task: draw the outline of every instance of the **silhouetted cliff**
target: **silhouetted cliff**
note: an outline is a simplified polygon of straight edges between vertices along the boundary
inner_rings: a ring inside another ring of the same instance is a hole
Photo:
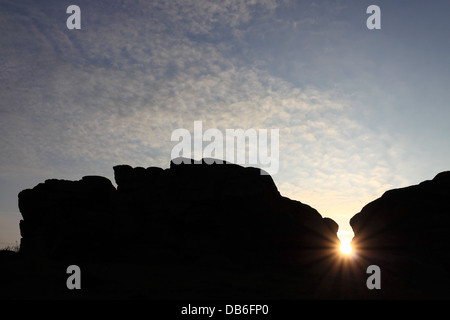
[[[370,264],[377,264],[389,278],[385,279],[384,293],[390,292],[389,296],[406,297],[443,297],[450,298],[449,288],[450,280],[450,171],[437,174],[434,179],[423,182],[417,185],[387,191],[378,199],[366,205],[359,213],[352,217],[350,222],[355,234],[352,244],[362,260]]]
[[[387,191],[383,196],[367,205],[350,220],[355,234],[353,241],[355,254],[351,256],[338,255],[337,224],[307,205],[281,196],[270,175],[260,175],[260,170],[231,164],[193,164],[192,160],[184,159],[187,164],[171,162],[170,168],[133,168],[127,165],[114,166],[114,173],[117,189],[105,177],[87,176],[78,181],[48,180],[19,194],[19,206],[23,219],[20,223],[22,239],[19,254],[3,251],[0,255],[0,297],[15,298],[29,297],[50,298],[154,298],[159,299],[200,298],[252,299],[267,298],[283,299],[338,298],[376,299],[381,298],[450,298],[450,172],[442,172],[433,179],[414,186]],[[72,264],[79,265],[82,271],[82,290],[67,290],[65,269]],[[369,265],[379,266],[381,289],[367,288]]]
[[[202,164],[171,164],[169,169],[153,167],[145,168],[122,165],[113,167],[117,190],[105,177],[93,176],[84,177],[79,181],[49,180],[19,194],[19,207],[23,217],[20,226],[22,238],[20,251],[25,255],[36,255],[60,259],[78,259],[82,261],[141,261],[159,263],[189,263],[203,259],[242,264],[270,263],[279,264],[300,264],[327,254],[326,250],[335,250],[339,241],[337,237],[337,225],[332,219],[324,218],[314,209],[309,206],[280,195],[271,177],[260,173],[260,169],[243,167],[232,164],[206,164],[203,160]]]

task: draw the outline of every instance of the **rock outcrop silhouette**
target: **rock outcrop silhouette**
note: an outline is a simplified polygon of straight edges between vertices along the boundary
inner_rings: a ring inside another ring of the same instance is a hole
[[[308,262],[335,251],[339,241],[337,237],[337,224],[331,219],[322,217],[316,210],[305,204],[282,197],[270,175],[261,175],[260,169],[232,164],[207,164],[204,160],[199,164],[189,159],[172,160],[169,169],[153,167],[146,168],[118,165],[113,168],[117,190],[107,178],[96,176],[86,176],[79,181],[49,180],[19,193],[19,207],[23,217],[20,227],[22,237],[20,252],[24,255],[36,255],[57,259],[69,259],[83,261],[141,261],[151,263],[197,263],[201,261],[209,263],[226,263],[242,265],[266,263],[297,265]]]
[[[387,276],[383,291],[390,297],[444,297],[449,298],[450,275],[450,171],[438,173],[432,180],[424,181],[417,185],[387,191],[379,198],[364,206],[360,212],[351,218],[350,222],[355,235],[352,242],[354,249],[366,264],[378,264]]]
[[[190,159],[174,159],[167,169],[152,167],[146,168],[118,165],[113,168],[117,189],[107,177],[87,176],[78,181],[50,180],[19,193],[19,206],[23,219],[20,224],[22,238],[19,252],[0,252],[0,298],[105,298],[206,299],[215,298],[238,299],[305,299],[318,298],[365,299],[450,298],[450,172],[439,173],[434,179],[412,186],[388,191],[365,207],[350,220],[355,235],[352,242],[355,253],[349,257],[338,254],[337,224],[306,204],[282,197],[270,175],[261,175],[260,169],[230,164],[210,164],[212,159],[203,159],[199,164]],[[66,267],[73,264],[81,266],[83,289],[75,292],[67,289],[65,274]],[[381,289],[370,289],[367,285],[368,277],[367,270],[370,265],[377,265],[381,273]]]

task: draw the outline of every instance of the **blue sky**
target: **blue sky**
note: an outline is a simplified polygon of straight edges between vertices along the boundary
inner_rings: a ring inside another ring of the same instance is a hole
[[[366,204],[389,189],[415,184],[434,177],[438,172],[449,170],[450,100],[450,48],[448,15],[450,4],[446,1],[255,1],[238,0],[212,1],[25,1],[1,0],[0,5],[0,227],[0,247],[13,244],[20,239],[18,223],[21,217],[17,207],[17,193],[50,178],[77,180],[86,175],[102,175],[114,181],[112,166],[119,164],[168,167],[172,148],[171,133],[178,128],[193,130],[194,121],[201,120],[204,128],[279,129],[280,169],[273,177],[282,194],[313,206],[324,216],[333,218],[340,226],[341,236],[352,235],[347,221]],[[81,9],[81,30],[68,30],[66,7],[76,3]],[[373,3],[381,8],[381,30],[368,30],[366,9]]]

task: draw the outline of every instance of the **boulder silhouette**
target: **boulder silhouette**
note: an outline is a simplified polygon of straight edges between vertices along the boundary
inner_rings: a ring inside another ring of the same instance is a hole
[[[76,181],[51,179],[19,193],[19,208],[23,218],[20,223],[21,241],[19,253],[2,252],[0,297],[49,297],[75,298],[79,297],[98,298],[139,297],[163,299],[180,298],[282,298],[355,298],[359,299],[398,298],[450,298],[450,177],[450,172],[439,173],[434,179],[412,186],[387,191],[379,198],[366,205],[350,221],[355,235],[352,243],[355,254],[348,256],[338,255],[337,224],[331,219],[322,217],[314,208],[282,196],[270,175],[262,174],[260,169],[207,159],[198,160],[178,158],[171,161],[169,168],[118,166],[113,167],[116,187],[106,177],[88,176]],[[71,264],[78,264],[83,271],[83,289],[78,295],[65,288],[64,270]],[[381,273],[381,290],[367,288],[369,265],[377,265]]]
[[[111,226],[109,222],[113,211],[114,197],[117,191],[108,179],[100,176],[85,176],[79,181],[72,181],[51,179],[39,184],[32,189],[28,189],[19,193],[19,209],[23,218],[20,222],[21,241],[20,248],[20,253],[42,256],[50,256],[54,254],[59,254],[61,250],[67,251],[67,255],[76,256],[91,253],[93,246],[97,245],[105,234],[105,229]]]
[[[117,189],[104,177],[93,176],[83,177],[80,181],[50,180],[19,193],[19,208],[23,217],[20,226],[22,238],[20,252],[25,255],[37,255],[57,259],[78,259],[84,261],[144,261],[148,263],[195,263],[199,261],[226,261],[240,265],[259,264],[304,264],[328,255],[338,246],[337,225],[332,219],[322,217],[316,210],[305,204],[281,196],[270,175],[262,175],[260,169],[227,163],[214,163],[213,159],[194,160],[179,158],[171,161],[169,169],[153,167],[146,168],[118,165],[113,168]]]
[[[397,294],[401,297],[450,297],[448,290],[450,265],[450,171],[438,173],[432,180],[424,181],[417,185],[387,191],[379,198],[364,206],[360,212],[351,218],[350,222],[355,235],[351,243],[361,259],[367,261],[364,265],[373,264],[379,265],[387,276],[386,283],[391,281],[390,286],[384,286],[384,292],[391,291],[392,295]]]

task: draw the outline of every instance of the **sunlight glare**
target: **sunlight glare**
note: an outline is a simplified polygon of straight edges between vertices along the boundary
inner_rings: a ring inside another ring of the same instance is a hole
[[[346,255],[348,255],[352,252],[352,248],[350,242],[350,240],[344,239],[346,240],[342,240],[340,247],[341,252]]]

